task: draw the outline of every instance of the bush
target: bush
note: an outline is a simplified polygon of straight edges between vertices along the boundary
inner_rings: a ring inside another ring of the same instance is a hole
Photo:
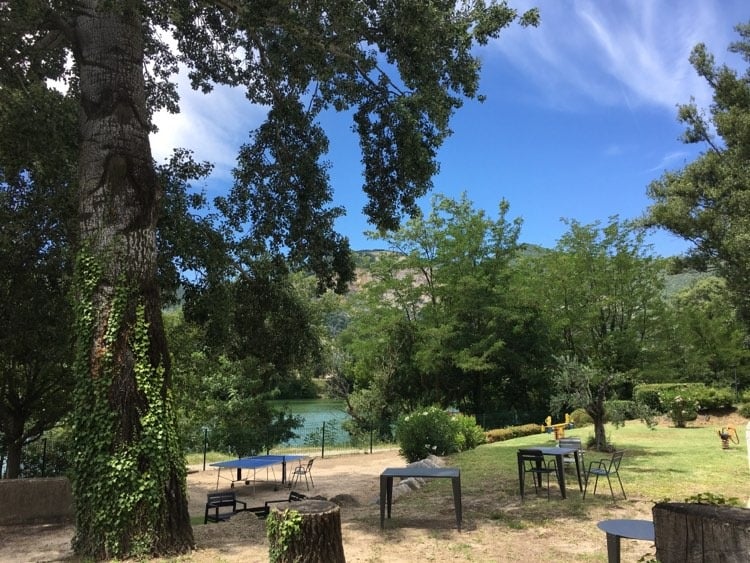
[[[459,435],[458,426],[449,413],[437,407],[427,407],[401,417],[397,423],[396,430],[396,439],[400,446],[400,452],[409,463],[423,459],[431,454],[441,456],[458,451],[457,436]]]
[[[728,388],[701,387],[694,390],[693,396],[699,403],[701,411],[706,410],[718,410],[730,408],[733,403],[733,392]]]
[[[593,420],[587,412],[583,408],[578,408],[571,413],[570,417],[570,421],[577,427],[582,427],[588,425],[593,424]]]
[[[687,421],[692,421],[696,419],[700,405],[697,399],[691,394],[689,390],[684,388],[667,391],[660,392],[660,401],[668,416],[672,421],[676,427],[681,428],[685,427]]]
[[[605,402],[605,407],[606,419],[609,421],[618,421],[631,420],[639,418],[637,406],[634,401],[624,400],[611,400]]]
[[[647,405],[655,412],[669,414],[670,406],[663,403],[662,396],[673,397],[677,394],[695,400],[699,403],[698,410],[715,410],[729,408],[733,403],[733,394],[730,388],[720,388],[708,387],[702,383],[667,383],[665,384],[645,384],[636,386],[633,393],[633,397],[636,403]]]
[[[537,424],[526,424],[519,426],[511,426],[499,429],[491,429],[485,433],[486,439],[488,443],[492,443],[540,433],[542,427]]]
[[[458,414],[453,417],[454,424],[457,426],[457,446],[459,451],[473,449],[486,442],[485,434],[482,428],[478,425],[474,416]]]
[[[737,411],[739,415],[744,417],[750,419],[750,403],[744,403],[740,405],[739,406]]]

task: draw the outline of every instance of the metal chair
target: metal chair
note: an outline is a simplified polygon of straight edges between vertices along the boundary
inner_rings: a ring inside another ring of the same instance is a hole
[[[558,442],[558,447],[571,448],[575,448],[577,451],[578,458],[581,469],[585,468],[584,461],[584,450],[583,450],[581,438],[577,437],[571,437],[569,438],[561,438]],[[570,466],[570,464],[575,464],[575,454],[568,454],[563,457],[564,466]]]
[[[547,496],[549,501],[550,495],[550,474],[556,474],[557,470],[557,465],[554,459],[547,460],[541,451],[532,449],[522,449],[518,451],[517,456],[519,467],[522,467],[524,484],[525,484],[526,474],[531,472],[535,488],[535,493],[538,493],[538,486],[541,485],[541,479],[543,475],[547,475]]]
[[[312,478],[311,471],[313,463],[316,458],[311,458],[305,465],[301,464],[294,469],[292,478],[290,488],[294,488],[295,484],[304,476],[306,482],[307,490],[309,490],[309,483],[312,483],[314,489],[315,486]],[[309,476],[309,482],[307,481]]]
[[[585,476],[585,485],[583,499],[585,498],[589,482],[591,475],[595,476],[595,482],[593,492],[595,495],[599,476],[606,477],[609,485],[613,500],[615,497],[612,486],[610,476],[612,475],[616,476],[621,488],[624,498],[627,498],[624,489],[619,473],[619,468],[625,451],[615,451],[610,458],[606,458],[590,462],[588,469]]]

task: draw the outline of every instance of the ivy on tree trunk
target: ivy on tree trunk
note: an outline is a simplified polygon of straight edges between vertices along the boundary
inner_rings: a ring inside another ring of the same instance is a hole
[[[117,10],[100,10],[96,2],[84,2],[75,22],[75,57],[79,67],[81,100],[79,173],[80,183],[79,211],[82,246],[76,271],[78,349],[76,363],[74,488],[77,516],[74,550],[87,557],[106,558],[188,551],[194,546],[186,496],[185,464],[176,437],[176,424],[169,392],[169,364],[156,279],[156,224],[160,192],[148,142],[149,126],[143,75],[143,39],[138,2],[123,2]]]

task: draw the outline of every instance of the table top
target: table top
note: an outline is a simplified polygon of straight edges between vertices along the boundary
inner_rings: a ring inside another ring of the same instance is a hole
[[[212,463],[210,465],[215,467],[226,468],[241,468],[245,469],[254,468],[259,468],[291,461],[302,460],[305,456],[296,454],[288,455],[264,455],[247,457]]]
[[[455,478],[460,476],[460,469],[453,467],[400,467],[398,468],[387,468],[381,473],[381,477],[420,477],[427,478],[436,477]]]
[[[546,455],[564,455],[574,453],[578,451],[578,448],[572,447],[556,447],[526,447],[521,449],[528,450],[539,451]]]
[[[648,520],[624,519],[612,519],[598,522],[597,526],[606,533],[618,536],[625,538],[641,540],[654,540],[655,535],[653,522]]]

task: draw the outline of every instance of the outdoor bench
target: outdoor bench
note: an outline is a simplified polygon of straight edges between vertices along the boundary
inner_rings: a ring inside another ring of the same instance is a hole
[[[248,505],[243,501],[237,500],[235,492],[219,492],[215,493],[208,493],[205,510],[204,525],[210,521],[215,522],[226,521],[233,515],[241,510],[246,510]],[[231,512],[226,511],[220,512],[219,508],[231,507]],[[238,503],[242,505],[242,509],[238,510],[237,507]],[[209,513],[213,510],[213,514]]]

